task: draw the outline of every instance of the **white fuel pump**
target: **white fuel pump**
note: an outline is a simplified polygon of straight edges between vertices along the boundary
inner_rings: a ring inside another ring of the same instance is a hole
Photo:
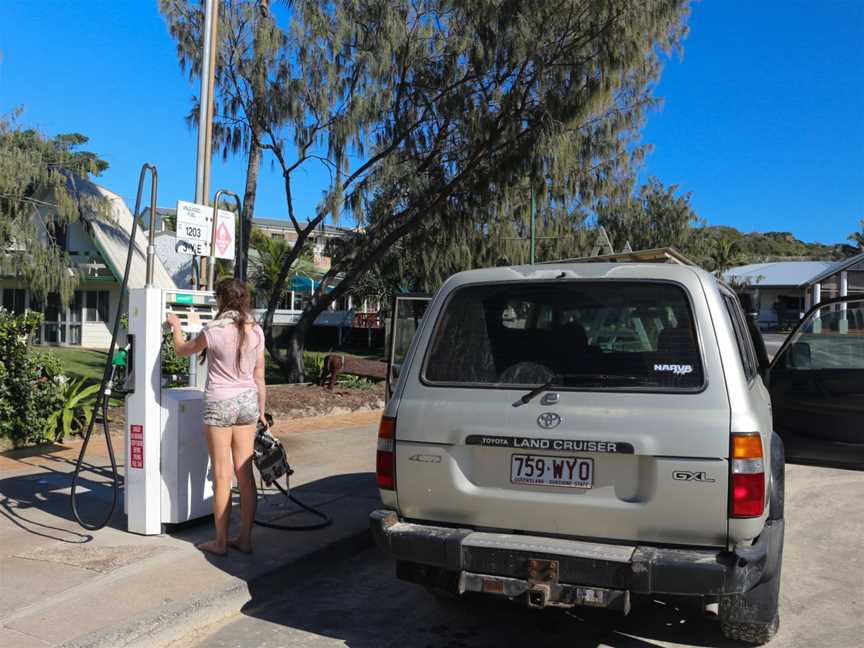
[[[166,313],[173,312],[178,316],[183,331],[192,336],[217,314],[214,292],[146,287],[129,291],[129,334],[130,344],[126,403],[126,468],[124,501],[128,531],[148,535],[161,533],[164,525],[184,522],[211,514],[212,482],[207,447],[202,423],[203,381],[207,366],[199,364],[197,357],[190,358],[188,376],[179,377],[162,374],[161,345]]]

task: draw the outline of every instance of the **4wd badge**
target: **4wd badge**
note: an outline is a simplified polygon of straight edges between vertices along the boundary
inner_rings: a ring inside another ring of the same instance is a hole
[[[545,412],[547,413],[540,414],[537,419],[537,423],[540,428],[547,429],[552,429],[556,427],[560,424],[562,419],[557,413],[551,412]]]

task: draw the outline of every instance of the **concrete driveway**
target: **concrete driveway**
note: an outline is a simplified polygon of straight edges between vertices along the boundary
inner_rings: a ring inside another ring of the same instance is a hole
[[[722,647],[737,645],[723,639],[717,621],[701,617],[690,600],[670,597],[637,597],[628,618],[592,610],[538,612],[490,599],[467,599],[442,603],[418,587],[396,581],[392,564],[373,549],[331,564],[307,565],[286,582],[284,593],[171,643],[172,648],[248,646],[457,647],[527,646],[643,648],[683,646]],[[864,601],[864,506],[864,472],[797,465],[787,466],[787,531],[781,595],[781,630],[771,645],[780,648],[851,648],[861,646],[864,635],[864,616],[859,608]]]

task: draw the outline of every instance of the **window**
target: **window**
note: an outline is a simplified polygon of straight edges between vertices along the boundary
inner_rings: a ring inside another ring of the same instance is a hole
[[[86,298],[84,312],[84,322],[108,322],[108,315],[109,293],[106,289],[105,290],[89,291],[85,292]]]
[[[758,374],[758,364],[749,331],[744,320],[744,316],[737,298],[723,294],[723,298],[732,323],[736,341],[746,377],[748,381],[752,380]]]
[[[689,301],[683,289],[673,284],[617,281],[571,281],[567,282],[530,282],[468,286],[454,291],[440,315],[427,354],[424,377],[428,383],[469,384],[505,387],[538,385],[551,381],[557,388],[588,389],[699,389],[703,383],[703,370]]]
[[[864,369],[864,299],[850,298],[843,304],[845,308],[830,305],[822,307],[813,312],[810,317],[787,343],[782,357],[778,358],[776,364],[779,368],[809,373],[821,370],[832,371]],[[824,392],[835,391],[839,388],[835,385]],[[855,392],[860,393],[860,381]],[[840,386],[839,394],[844,390]]]
[[[14,313],[23,313],[26,307],[26,290],[22,288],[7,288],[3,290],[3,306],[5,309]]]

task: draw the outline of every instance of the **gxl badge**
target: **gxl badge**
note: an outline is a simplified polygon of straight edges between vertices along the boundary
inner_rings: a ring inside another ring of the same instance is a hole
[[[537,421],[538,426],[544,429],[552,429],[556,427],[560,424],[562,419],[557,413],[551,412],[546,412],[538,416]]]

